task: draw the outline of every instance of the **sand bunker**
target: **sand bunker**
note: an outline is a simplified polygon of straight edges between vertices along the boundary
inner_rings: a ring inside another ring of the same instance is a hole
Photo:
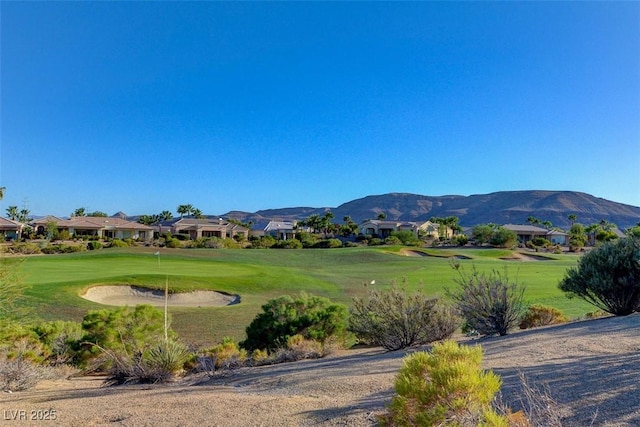
[[[127,285],[107,285],[103,286],[95,286],[89,289],[81,297],[100,304],[122,306],[128,305],[132,306],[140,304],[149,304],[155,306],[164,306],[165,302],[164,291],[150,289]],[[213,291],[198,290],[193,292],[168,294],[168,306],[194,307],[205,306],[225,306],[239,303],[241,298],[237,295],[231,295]]]

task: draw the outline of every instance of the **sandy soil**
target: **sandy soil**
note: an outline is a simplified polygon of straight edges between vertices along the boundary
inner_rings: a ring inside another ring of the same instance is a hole
[[[163,291],[150,289],[127,285],[103,285],[89,288],[81,297],[94,302],[107,305],[126,306],[124,305],[134,306],[138,304],[149,304],[155,306],[164,306],[165,302],[165,296]],[[168,305],[173,307],[178,306],[222,306],[236,304],[240,302],[240,297],[237,295],[229,295],[213,291],[200,290],[196,291],[183,293],[173,293],[168,295]]]
[[[378,348],[342,351],[324,359],[236,370],[211,377],[201,373],[169,385],[139,385],[103,387],[100,378],[85,377],[42,383],[32,391],[0,394],[0,425],[133,426],[375,426],[376,418],[390,401],[393,394],[393,380],[407,351],[385,352]],[[514,409],[519,409],[520,373],[524,374],[530,384],[545,388],[559,404],[564,426],[640,426],[640,314],[630,316],[593,320],[513,333],[507,336],[476,340],[460,338],[469,345],[481,344],[485,352],[485,366],[502,376],[504,400]],[[10,421],[11,415],[23,410],[27,418],[49,408],[55,411],[56,421]]]

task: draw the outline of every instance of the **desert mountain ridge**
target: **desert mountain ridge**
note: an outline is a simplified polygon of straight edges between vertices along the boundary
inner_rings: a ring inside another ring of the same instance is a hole
[[[566,191],[524,190],[526,191],[504,191],[466,196],[456,195],[434,196],[406,193],[391,193],[379,195],[371,195],[344,203],[336,207],[294,207],[260,210],[254,213],[238,211],[231,211],[220,216],[246,222],[252,221],[255,228],[272,220],[285,221],[301,220],[314,214],[323,215],[330,210],[335,215],[334,222],[341,222],[346,215],[359,223],[368,219],[375,219],[383,212],[388,220],[413,221],[425,221],[433,217],[458,216],[461,226],[471,226],[488,223],[505,224],[505,223],[526,224],[527,218],[532,216],[542,221],[550,221],[554,226],[567,229],[572,225],[567,216],[575,214],[578,222],[587,225],[605,220],[615,224],[622,229],[637,225],[640,221],[640,208],[596,197],[582,192]]]

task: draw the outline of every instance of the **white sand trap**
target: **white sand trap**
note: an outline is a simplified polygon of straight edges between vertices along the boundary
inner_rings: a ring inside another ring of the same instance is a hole
[[[100,304],[120,306],[128,305],[133,306],[140,304],[149,304],[155,306],[164,306],[165,302],[164,291],[150,289],[127,285],[106,285],[90,287],[81,297]],[[192,307],[207,306],[223,306],[236,304],[240,302],[240,297],[237,295],[229,295],[214,291],[197,290],[197,291],[182,293],[170,293],[168,297],[168,306]]]

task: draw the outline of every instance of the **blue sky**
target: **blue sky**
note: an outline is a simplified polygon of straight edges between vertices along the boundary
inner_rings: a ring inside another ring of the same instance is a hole
[[[331,207],[368,195],[401,192],[436,196],[449,194],[470,195],[506,190],[573,190],[640,207],[640,2],[241,2],[0,2],[1,7],[1,107],[0,186],[7,187],[0,214],[10,205],[27,206],[33,214],[67,215],[79,207],[112,213],[151,214],[189,203],[209,214],[298,206]]]

